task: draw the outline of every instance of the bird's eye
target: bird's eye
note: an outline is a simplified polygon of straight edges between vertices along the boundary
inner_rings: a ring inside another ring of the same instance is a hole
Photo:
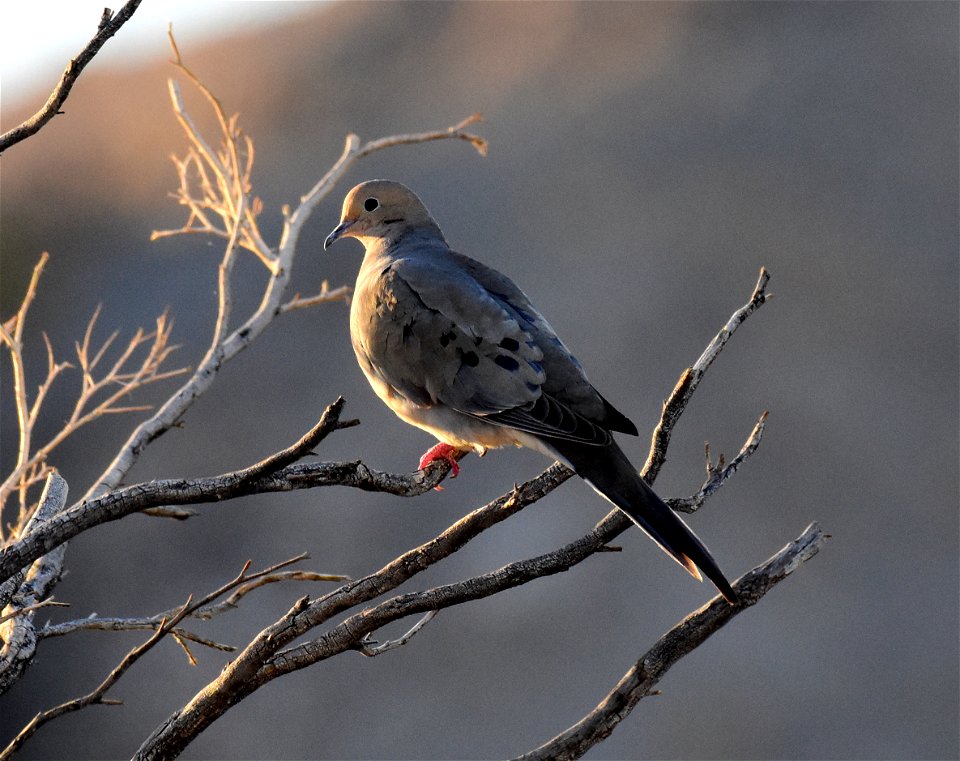
[[[364,202],[364,208],[366,212],[371,212],[377,209],[380,205],[379,200],[373,197],[369,197]]]

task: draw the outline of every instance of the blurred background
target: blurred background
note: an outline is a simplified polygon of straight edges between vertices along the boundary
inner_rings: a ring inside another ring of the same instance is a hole
[[[212,331],[221,243],[188,236],[149,243],[150,231],[182,225],[170,155],[187,144],[169,108],[166,22],[172,20],[185,58],[256,141],[255,189],[266,205],[261,227],[275,244],[282,204],[295,204],[338,156],[348,131],[366,138],[446,127],[482,110],[489,157],[453,141],[382,151],[359,164],[306,226],[291,292],[354,282],[361,247],[348,241],[323,254],[321,241],[337,222],[342,196],[354,183],[377,176],[400,180],[419,192],[455,247],[514,276],[583,362],[596,386],[644,432],[621,443],[640,465],[663,399],[736,307],[747,301],[761,264],[771,270],[774,299],[745,324],[711,370],[676,430],[658,491],[666,497],[693,494],[703,479],[703,441],[732,457],[763,410],[771,413],[760,451],[690,522],[731,578],[759,564],[817,519],[833,537],[818,557],[672,669],[661,684],[589,759],[954,758],[958,756],[958,7],[955,3],[205,3],[202,17],[148,0],[80,78],[61,117],[2,157],[2,315],[13,314],[41,250],[52,254],[28,325],[30,386],[46,372],[41,330],[65,360],[98,303],[104,303],[97,334],[130,333],[170,307],[179,364],[196,364]],[[493,758],[526,752],[581,718],[663,632],[714,593],[690,580],[637,530],[622,536],[623,553],[597,555],[569,572],[442,614],[405,647],[373,660],[350,654],[272,683],[228,713],[188,749],[189,758]],[[260,568],[306,550],[311,569],[359,576],[372,571],[548,464],[534,452],[504,451],[466,460],[461,478],[414,501],[335,488],[212,504],[184,524],[134,515],[71,541],[57,598],[73,606],[48,617],[151,614],[218,587],[249,558]],[[317,456],[408,473],[432,441],[393,417],[369,391],[351,353],[345,304],[288,313],[222,372],[212,391],[143,455],[128,481],[207,475],[242,467],[295,441],[340,393],[363,424],[324,441]],[[197,647],[195,668],[169,640],[136,665],[113,692],[125,706],[87,709],[43,727],[20,755],[34,759],[128,757],[152,729],[219,673],[229,656]],[[583,534],[608,510],[589,488],[573,482],[486,534],[403,590],[455,580],[554,548]],[[93,632],[43,642],[28,675],[0,701],[0,733],[5,743],[37,711],[90,690],[143,635]],[[112,416],[69,441],[54,460],[77,498],[101,471],[136,421]],[[71,28],[45,78],[4,70],[3,129],[13,126],[41,105],[65,62],[93,35],[100,9]],[[315,587],[275,585],[251,595],[238,611],[193,628],[202,635],[241,646]],[[264,274],[252,260],[236,270],[237,315],[255,305]],[[3,358],[2,466],[15,462],[16,429]],[[39,434],[52,435],[69,408],[53,398]],[[5,24],[9,37],[49,36],[46,29]],[[155,404],[175,389],[175,380],[138,398]],[[80,383],[74,374],[58,382],[64,400]],[[196,120],[211,123],[197,97],[189,96]]]

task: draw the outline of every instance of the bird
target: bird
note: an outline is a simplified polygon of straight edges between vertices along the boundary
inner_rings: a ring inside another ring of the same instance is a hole
[[[324,251],[343,237],[359,240],[365,251],[351,302],[350,329],[352,345],[361,369],[378,397],[401,419],[433,435],[439,442],[421,457],[420,469],[437,460],[449,461],[454,478],[460,470],[456,460],[469,450],[482,455],[489,449],[513,445],[533,449],[562,462],[620,510],[698,581],[705,575],[731,605],[738,597],[703,543],[643,479],[613,438],[613,432],[638,436],[637,426],[594,389],[582,366],[522,290],[503,273],[450,248],[440,228],[419,197],[403,184],[387,180],[369,180],[356,185],[345,196],[339,223],[324,240]]]

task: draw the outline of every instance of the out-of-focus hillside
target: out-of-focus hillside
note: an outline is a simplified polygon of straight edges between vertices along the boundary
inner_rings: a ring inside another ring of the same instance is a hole
[[[294,291],[353,281],[361,256],[352,242],[321,252],[348,187],[372,176],[401,180],[421,194],[454,246],[514,276],[581,359],[596,385],[645,432],[624,447],[641,462],[649,431],[677,377],[749,293],[761,264],[772,272],[775,297],[734,337],[679,425],[658,490],[666,496],[689,495],[701,482],[703,442],[732,455],[764,408],[771,411],[767,436],[755,458],[690,522],[731,577],[744,573],[818,519],[833,537],[820,556],[676,668],[591,758],[956,758],[958,753],[958,133],[958,5],[945,3],[410,3],[317,4],[297,19],[182,54],[257,143],[255,185],[265,204],[263,230],[276,234],[281,204],[295,204],[335,160],[349,131],[369,137],[445,127],[482,110],[489,158],[453,141],[397,149],[365,159],[308,225],[296,263]],[[563,575],[440,616],[407,646],[378,659],[344,658],[280,680],[231,711],[188,750],[191,758],[488,758],[525,752],[580,718],[660,634],[712,593],[687,579],[639,532],[629,532],[620,554],[604,554]],[[219,244],[191,236],[149,243],[150,230],[182,224],[170,155],[186,145],[169,107],[165,80],[175,72],[162,56],[148,67],[92,69],[81,77],[62,116],[2,160],[2,315],[11,314],[41,249],[52,255],[30,322],[33,372],[43,372],[41,328],[65,358],[97,303],[105,302],[99,330],[130,333],[169,305],[181,364],[195,364],[212,329]],[[545,465],[535,453],[503,452],[466,460],[461,478],[414,502],[342,489],[267,496],[212,507],[183,525],[133,516],[72,541],[57,598],[73,605],[52,618],[153,613],[225,582],[248,557],[259,567],[307,550],[318,570],[365,575]],[[346,309],[340,304],[289,314],[223,372],[217,388],[144,455],[131,480],[210,474],[241,467],[296,440],[339,393],[363,424],[323,442],[321,459],[362,459],[381,470],[410,471],[430,441],[382,408],[364,382],[350,351]],[[91,709],[42,728],[24,758],[120,758],[220,671],[226,656],[206,651],[191,669],[173,643],[159,648],[121,682],[122,709]],[[573,483],[487,534],[429,575],[429,584],[458,579],[553,547],[588,530],[607,508],[588,488]],[[89,690],[140,636],[97,632],[44,642],[28,677],[0,701],[0,731],[6,740],[39,709]],[[111,417],[68,445],[56,464],[79,493],[106,463],[132,420]],[[305,591],[277,588],[202,630],[214,639],[243,644]],[[17,433],[4,388],[0,463],[10,467]],[[37,107],[3,103],[4,129]],[[257,294],[255,285],[239,285],[237,312]],[[206,121],[202,102],[182,83],[196,118]],[[53,431],[63,411],[54,404],[43,431]],[[235,275],[259,283],[255,264]]]

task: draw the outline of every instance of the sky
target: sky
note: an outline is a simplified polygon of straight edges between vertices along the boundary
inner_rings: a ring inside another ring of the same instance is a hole
[[[38,109],[58,80],[67,62],[79,53],[95,34],[104,6],[116,11],[123,6],[123,0],[53,0],[41,4],[22,2],[5,3],[0,31],[0,103],[10,106],[27,97],[38,97]],[[260,0],[145,0],[116,36],[107,42],[85,71],[123,59],[131,62],[169,53],[165,30],[171,22],[178,40],[181,44],[216,38],[259,23],[268,18],[294,14],[312,4],[309,0],[276,2]]]

